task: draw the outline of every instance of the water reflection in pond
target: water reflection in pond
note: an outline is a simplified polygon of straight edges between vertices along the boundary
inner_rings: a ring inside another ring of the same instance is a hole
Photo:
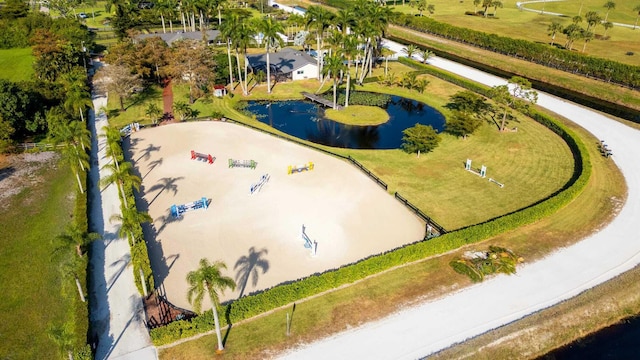
[[[389,121],[383,124],[374,126],[355,126],[342,124],[325,118],[323,108],[315,103],[304,101],[286,101],[274,102],[252,101],[248,102],[247,110],[257,115],[258,120],[290,135],[316,143],[335,147],[359,149],[395,149],[401,147],[402,131],[417,124],[430,125],[439,132],[443,130],[445,122],[444,116],[436,110],[421,102],[396,96],[392,96],[390,101],[385,108],[389,115]]]

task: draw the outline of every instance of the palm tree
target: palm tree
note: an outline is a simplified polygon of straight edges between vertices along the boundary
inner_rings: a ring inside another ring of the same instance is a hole
[[[412,59],[413,55],[419,51],[419,48],[415,45],[411,44],[402,49],[402,52],[407,55],[408,58]]]
[[[350,9],[340,9],[336,14],[333,22],[337,27],[340,31],[342,35],[347,35],[349,29],[352,29],[356,23],[355,18],[356,20],[355,13]]]
[[[105,126],[102,128],[103,132],[100,136],[106,139],[106,155],[111,158],[115,164],[116,170],[119,171],[119,165],[118,163],[124,159],[122,150],[121,145],[122,140],[120,131],[116,128],[111,126]]]
[[[151,223],[153,220],[148,213],[139,211],[135,208],[121,207],[122,215],[118,214],[111,215],[110,222],[118,222],[122,224],[119,230],[118,235],[123,238],[126,237],[130,239],[130,245],[137,243],[135,234],[141,232],[141,223]]]
[[[84,123],[84,112],[88,108],[92,108],[93,104],[89,90],[89,89],[86,83],[86,74],[81,70],[69,72],[63,75],[61,80],[65,93],[65,97],[64,106],[67,111],[72,114],[80,113],[80,118]]]
[[[640,4],[633,8],[633,11],[636,12],[636,18],[633,29],[635,30],[637,26],[638,22],[638,20],[640,17]]]
[[[482,0],[473,0],[474,8],[474,14],[477,14],[477,9],[478,5],[482,4]]]
[[[481,5],[484,9],[484,14],[483,12],[484,17],[487,17],[488,9],[489,7],[493,5],[493,0],[483,0]]]
[[[493,16],[496,17],[497,12],[497,8],[503,8],[503,3],[500,1],[496,0],[492,2],[492,6],[494,7],[494,11]]]
[[[230,84],[230,91],[232,91],[234,87],[233,74],[233,67],[231,59],[231,49],[233,42],[234,36],[238,28],[244,19],[240,15],[238,12],[227,12],[224,17],[224,22],[220,26],[221,37],[226,39],[228,56]]]
[[[80,172],[85,173],[85,169],[89,167],[89,156],[86,152],[80,151],[75,147],[71,146],[65,146],[62,151],[63,157],[66,161],[69,166],[76,177],[81,193],[85,193],[84,192],[80,176]]]
[[[586,30],[589,31],[592,27],[594,28],[599,24],[601,23],[602,19],[598,13],[594,11],[590,11],[585,14],[585,17],[588,25]]]
[[[145,113],[152,121],[155,125],[162,114],[162,110],[154,103],[150,103],[147,107],[145,111]]]
[[[548,27],[547,32],[548,30],[548,35],[552,37],[551,45],[553,46],[554,44],[555,38],[557,33],[563,30],[563,26],[558,22],[556,21],[552,21],[552,22]]]
[[[336,53],[328,57],[326,61],[326,65],[323,69],[326,75],[330,76],[333,80],[333,109],[337,109],[337,83],[341,73],[346,69],[342,56]]]
[[[125,187],[132,187],[139,191],[141,183],[141,178],[133,174],[133,165],[129,162],[123,162],[119,165],[114,161],[103,166],[103,169],[110,170],[108,175],[100,179],[100,184],[103,188],[111,184],[117,184],[122,196],[125,207],[128,207]]]
[[[344,38],[343,47],[343,54],[347,60],[347,68],[346,72],[347,76],[346,82],[345,105],[343,106],[348,107],[349,101],[350,92],[351,74],[351,62],[358,52],[358,49],[357,49],[359,42],[358,38],[354,35],[350,34]]]
[[[74,222],[72,225],[67,226],[65,233],[58,235],[55,239],[61,244],[63,248],[71,247],[71,246],[75,247],[76,253],[80,258],[84,253],[84,249],[93,241],[100,238],[100,235],[96,233],[89,233],[83,230]]]
[[[594,39],[594,33],[590,31],[587,30],[583,32],[582,37],[584,42],[582,50],[583,54],[585,52],[587,43]]]
[[[434,56],[435,54],[431,51],[427,49],[421,49],[419,53],[423,60],[423,64],[426,64],[428,59]]]
[[[606,21],[603,24],[603,26],[605,30],[603,36],[605,39],[606,37],[607,31],[614,26],[612,22]]]
[[[317,64],[319,77],[318,80],[321,80],[322,72],[322,60],[321,62],[322,54],[322,41],[324,32],[331,22],[333,14],[327,10],[319,6],[310,6],[305,14],[306,20],[306,28],[315,28],[317,44],[316,50],[317,52]]]
[[[612,1],[608,1],[602,6],[606,9],[607,9],[605,17],[603,21],[606,23],[608,19],[608,17],[610,10],[615,9],[616,5],[616,3]]]
[[[277,43],[280,47],[284,47],[284,42],[279,35],[284,29],[281,23],[269,16],[262,19],[258,24],[258,28],[263,34],[263,41],[265,42],[266,52],[266,66],[268,94],[272,93],[271,92],[271,84],[270,61],[270,48],[272,43]]]
[[[225,263],[221,261],[217,261],[212,264],[205,258],[200,259],[198,270],[192,271],[188,273],[186,279],[190,286],[187,293],[188,301],[193,305],[194,309],[197,313],[201,313],[202,303],[206,291],[211,302],[218,345],[217,351],[220,352],[224,350],[221,334],[217,309],[220,303],[219,296],[219,292],[223,292],[228,288],[235,290],[236,284],[232,278],[221,275],[221,269],[226,269]]]

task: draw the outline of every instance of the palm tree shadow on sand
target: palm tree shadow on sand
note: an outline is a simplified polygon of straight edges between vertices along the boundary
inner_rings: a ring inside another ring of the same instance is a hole
[[[241,298],[244,294],[249,278],[251,278],[253,288],[257,285],[259,275],[257,270],[261,269],[264,275],[269,269],[269,262],[262,256],[268,254],[268,250],[266,248],[256,251],[255,247],[250,247],[248,255],[244,255],[238,259],[233,269],[237,271],[235,278],[237,284],[240,288],[240,292],[238,298]]]
[[[241,298],[244,294],[249,278],[252,280],[252,286],[256,286],[259,279],[258,269],[262,269],[262,274],[266,273],[269,269],[269,262],[262,256],[268,254],[268,250],[264,248],[259,251],[256,251],[255,247],[250,247],[248,255],[244,255],[239,258],[234,266],[234,270],[238,270],[235,277],[236,284],[240,287],[240,292],[238,298]],[[228,326],[222,343],[226,344],[229,335],[233,326],[230,316],[231,310],[233,306],[233,301],[230,301],[226,309],[225,316]]]

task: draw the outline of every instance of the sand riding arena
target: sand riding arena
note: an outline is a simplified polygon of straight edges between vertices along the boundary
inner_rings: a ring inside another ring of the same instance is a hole
[[[228,266],[224,274],[237,280],[238,286],[235,292],[226,291],[220,299],[224,301],[330,269],[422,239],[424,235],[425,224],[361,171],[346,161],[239,125],[225,122],[190,122],[165,125],[131,133],[127,150],[142,181],[140,208],[147,211],[154,220],[153,225],[145,229],[156,286],[163,285],[168,300],[176,306],[191,309],[186,297],[188,285],[185,279],[188,272],[197,269],[200,258],[223,261]],[[289,166],[310,168],[289,175]],[[179,217],[172,216],[172,209],[186,211]],[[204,156],[192,159],[192,150]],[[230,166],[230,158],[239,166]],[[303,225],[308,241],[302,234]],[[253,269],[258,277],[250,276]]]

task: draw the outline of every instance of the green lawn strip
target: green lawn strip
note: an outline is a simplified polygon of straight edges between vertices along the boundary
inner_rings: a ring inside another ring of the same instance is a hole
[[[26,81],[31,80],[34,74],[33,65],[34,59],[32,53],[31,48],[15,48],[13,49],[0,49],[0,69],[4,69],[0,74],[0,78],[8,80],[12,82]]]
[[[75,179],[64,164],[57,164],[52,163],[37,172],[36,176],[42,177],[42,181],[12,198],[8,207],[9,211],[5,212],[0,220],[2,231],[0,250],[3,255],[0,259],[0,286],[3,290],[3,300],[0,304],[0,311],[3,315],[3,320],[0,324],[3,340],[0,344],[0,357],[18,359],[57,358],[61,356],[55,343],[47,335],[51,326],[59,326],[66,322],[73,326],[70,330],[80,333],[75,336],[74,346],[83,346],[86,342],[86,329],[88,322],[86,309],[74,310],[79,303],[75,282],[61,278],[58,266],[59,259],[51,255],[58,246],[52,239],[62,233],[73,212],[74,201],[71,195],[76,189]]]
[[[325,112],[325,116],[330,119],[340,123],[356,126],[370,126],[379,125],[385,123],[389,120],[389,115],[385,110],[379,107],[359,105],[351,105],[342,110],[327,109]]]

